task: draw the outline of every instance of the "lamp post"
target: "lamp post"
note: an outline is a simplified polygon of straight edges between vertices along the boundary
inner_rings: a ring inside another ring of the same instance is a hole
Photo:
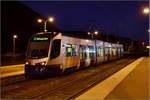
[[[46,26],[48,21],[52,23],[54,22],[54,18],[52,17],[50,17],[46,20],[40,19],[36,20],[40,23],[44,22],[44,32],[47,32]]]
[[[13,54],[15,57],[15,47],[16,49],[15,44],[15,39],[19,37],[15,34],[14,36],[13,34]]]

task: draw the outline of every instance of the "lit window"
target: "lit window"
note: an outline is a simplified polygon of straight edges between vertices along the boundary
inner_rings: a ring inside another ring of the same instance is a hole
[[[77,46],[76,45],[66,44],[66,56],[76,56],[77,50]]]

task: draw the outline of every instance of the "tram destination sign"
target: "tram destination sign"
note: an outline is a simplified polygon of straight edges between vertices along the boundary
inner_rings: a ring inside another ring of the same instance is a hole
[[[33,39],[31,40],[36,41],[47,41],[48,39],[48,37],[33,37]]]

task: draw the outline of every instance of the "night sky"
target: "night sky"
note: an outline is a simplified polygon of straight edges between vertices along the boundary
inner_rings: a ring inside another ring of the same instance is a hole
[[[61,29],[68,31],[90,31],[97,30],[100,32],[106,31],[108,35],[109,34],[112,34],[116,36],[121,36],[130,38],[135,40],[148,41],[149,33],[148,35],[149,22],[148,15],[144,15],[142,12],[143,7],[148,6],[148,1],[126,1],[122,2],[116,1],[118,2],[110,1],[105,2],[99,1],[94,1],[96,2],[90,1],[54,1],[44,1],[46,2],[40,1],[23,1],[21,2],[28,6],[35,11],[39,13],[46,18],[49,16],[53,16],[55,18],[55,22],[54,24]]]

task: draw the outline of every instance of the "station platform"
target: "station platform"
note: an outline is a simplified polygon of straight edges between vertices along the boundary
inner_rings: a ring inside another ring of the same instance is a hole
[[[116,73],[106,79],[100,83],[90,89],[76,98],[74,99],[77,100],[149,100],[149,82],[148,84],[149,76],[149,71],[150,69],[148,68],[149,64],[150,57],[141,57],[132,63],[122,69]]]

